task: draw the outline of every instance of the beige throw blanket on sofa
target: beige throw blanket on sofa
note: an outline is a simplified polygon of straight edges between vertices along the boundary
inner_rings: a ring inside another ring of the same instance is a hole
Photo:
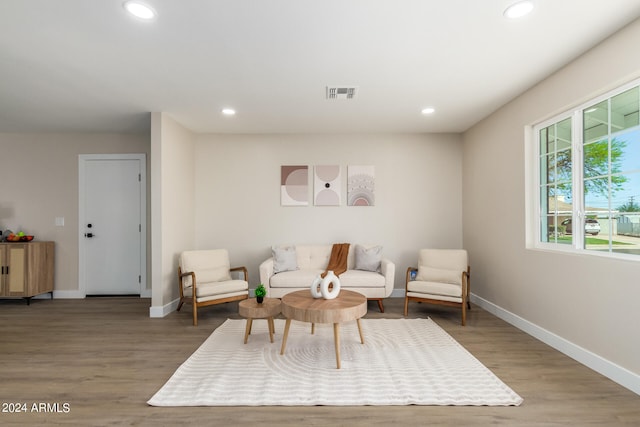
[[[327,268],[324,273],[320,274],[323,279],[329,271],[333,271],[336,276],[338,276],[346,271],[347,271],[347,261],[350,243],[337,243],[333,244],[329,262]]]

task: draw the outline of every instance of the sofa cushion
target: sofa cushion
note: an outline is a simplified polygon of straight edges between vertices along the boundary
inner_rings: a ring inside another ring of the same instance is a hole
[[[300,245],[296,247],[297,263],[299,269],[320,269],[323,271],[327,268],[332,250],[332,245]]]
[[[310,288],[313,281],[316,277],[324,271],[319,269],[299,269],[301,270],[282,272],[271,276],[269,286],[273,288],[301,288],[308,287]]]
[[[362,288],[377,287],[385,288],[386,280],[384,276],[375,272],[359,270],[348,270],[340,275],[341,287],[345,287],[349,288],[354,287]]]
[[[308,269],[304,270],[300,270],[284,272],[278,274],[274,274],[270,279],[269,286],[273,288],[300,288],[311,287],[311,284],[316,277],[325,270],[319,270]],[[385,287],[385,277],[378,273],[359,270],[348,270],[339,276],[341,287],[346,288],[357,287],[361,288],[374,287]]]
[[[354,252],[355,264],[354,268],[357,270],[361,270],[375,272],[379,271],[382,257],[382,246],[375,246],[367,248],[361,245],[355,245]]]
[[[272,253],[274,261],[274,273],[297,270],[298,266],[297,267],[296,252],[295,247],[272,247]]]

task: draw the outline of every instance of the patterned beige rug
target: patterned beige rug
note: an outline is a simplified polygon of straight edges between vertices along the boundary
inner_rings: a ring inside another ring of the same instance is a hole
[[[228,320],[215,331],[188,360],[184,362],[167,382],[147,403],[154,406],[188,406],[335,405],[481,405],[498,406],[519,405],[523,399],[512,390],[430,319],[361,319],[365,342],[361,345],[355,321],[341,325],[341,370],[336,367],[332,325],[316,325],[315,335],[310,335],[310,324],[293,321],[284,355],[280,355],[284,320],[275,319],[275,342],[270,344],[266,320],[255,320],[248,344],[243,344],[245,320]]]

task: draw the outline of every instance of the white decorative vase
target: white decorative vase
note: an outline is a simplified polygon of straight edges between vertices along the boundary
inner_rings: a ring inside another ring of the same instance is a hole
[[[315,298],[321,298],[322,296],[321,292],[320,291],[320,286],[323,280],[321,276],[322,275],[318,275],[312,282],[310,290],[311,290],[311,295]]]
[[[329,271],[323,280],[320,287],[320,291],[324,299],[335,299],[340,292],[341,286],[339,278],[335,275],[333,271]],[[331,291],[329,288],[329,284],[333,284]]]
[[[311,294],[314,298],[335,299],[340,292],[341,286],[339,278],[335,275],[333,271],[329,271],[324,279],[319,275],[314,279],[311,285]],[[329,288],[329,284],[333,284],[331,291]]]

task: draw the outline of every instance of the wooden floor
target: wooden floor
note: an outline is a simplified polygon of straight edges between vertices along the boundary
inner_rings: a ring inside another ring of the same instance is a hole
[[[473,425],[544,426],[563,425],[586,426],[640,425],[640,397],[558,352],[477,307],[469,312],[466,328],[459,325],[459,311],[413,303],[409,311],[410,317],[430,317],[524,399],[520,407],[447,407],[425,406],[370,407],[224,407],[168,408],[149,407],[146,402],[217,327],[227,318],[239,318],[237,303],[200,309],[199,327],[193,327],[190,306],[161,319],[148,318],[150,300],[129,298],[95,298],[83,300],[33,300],[29,307],[23,300],[0,300],[0,425],[72,425],[95,426],[113,425],[282,426],[364,426]],[[403,299],[385,300],[386,313],[380,314],[375,303],[369,303],[367,318],[402,318]],[[12,404],[26,404],[27,413],[7,413]],[[32,412],[33,404],[43,403],[48,412]],[[281,339],[282,331],[276,331],[276,340]]]

